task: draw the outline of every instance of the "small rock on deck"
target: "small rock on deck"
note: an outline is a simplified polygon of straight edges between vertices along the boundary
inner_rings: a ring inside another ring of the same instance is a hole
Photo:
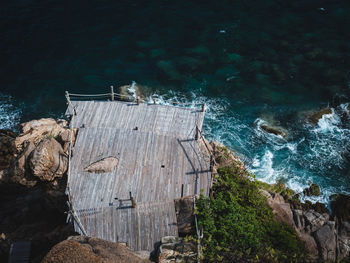
[[[182,186],[183,184],[183,196],[199,194],[202,188],[204,194],[208,196],[211,178],[210,167],[210,157],[203,147],[200,140],[195,140],[196,126],[201,129],[205,113],[198,109],[162,105],[113,101],[72,101],[76,114],[71,124],[75,128],[79,129],[74,147],[70,164],[70,177],[69,181],[72,205],[84,228],[88,235],[116,242],[125,242],[132,250],[145,250],[152,251],[156,243],[160,241],[162,236],[178,235],[174,204],[173,200],[181,197]],[[115,170],[105,173],[91,173],[83,171],[88,165],[107,157],[114,157],[118,159],[118,164]],[[130,191],[137,204],[133,209],[129,198]],[[74,111],[70,106],[65,114],[71,115]],[[80,227],[75,223],[76,231],[81,232]]]

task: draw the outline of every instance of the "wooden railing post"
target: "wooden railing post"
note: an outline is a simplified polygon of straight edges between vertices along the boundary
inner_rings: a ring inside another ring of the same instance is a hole
[[[115,87],[111,86],[111,100],[114,101],[114,88]]]
[[[206,108],[206,106],[204,102],[202,105],[202,112],[205,112]]]
[[[67,104],[70,104],[70,100],[69,93],[68,91],[65,91],[65,95],[67,102]]]
[[[129,193],[130,199],[132,204],[132,208],[136,208],[136,202],[131,193],[130,191]]]
[[[197,125],[196,126],[195,139],[196,140],[200,139],[199,138],[199,129]]]

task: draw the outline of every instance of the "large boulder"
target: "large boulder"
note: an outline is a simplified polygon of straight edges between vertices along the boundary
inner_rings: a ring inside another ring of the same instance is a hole
[[[106,241],[98,238],[92,238],[81,236],[74,236],[54,246],[45,257],[41,263],[63,263],[67,262],[86,263],[90,262],[93,263],[97,262],[120,263],[128,262],[133,263],[142,263],[151,262],[147,259],[143,259],[129,249],[123,244]]]
[[[15,159],[15,157],[17,150],[15,144],[15,139],[17,135],[17,134],[9,130],[0,130],[0,170],[1,170],[9,168],[12,163]]]
[[[17,150],[20,151],[23,149],[24,143],[29,141],[34,143],[36,145],[42,140],[47,137],[53,137],[53,138],[57,137],[68,128],[68,123],[64,120],[59,120],[57,121],[53,119],[49,118],[42,118],[44,119],[35,120],[31,121],[21,124],[22,129],[22,133],[16,138],[15,143]]]
[[[40,142],[31,155],[29,161],[29,165],[32,175],[37,177],[43,181],[52,181],[56,178],[61,178],[67,169],[68,163],[68,159],[61,146],[54,138],[46,138]]]
[[[310,187],[304,189],[303,192],[305,195],[310,196],[320,196],[321,194],[320,187],[316,184],[314,183],[310,185]]]
[[[276,193],[270,195],[271,196],[267,198],[267,202],[268,204],[272,209],[272,211],[275,216],[276,220],[280,222],[283,222],[293,227],[294,226],[293,213],[292,211],[289,203],[285,202],[284,198],[283,198],[280,194]]]

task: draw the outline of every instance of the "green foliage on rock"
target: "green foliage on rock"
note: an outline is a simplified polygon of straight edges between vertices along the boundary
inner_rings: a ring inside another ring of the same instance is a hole
[[[287,225],[276,222],[271,210],[267,204],[265,197],[261,194],[259,185],[252,177],[238,175],[239,171],[233,166],[218,168],[217,180],[213,187],[213,194],[210,198],[202,196],[198,199],[197,208],[198,225],[203,229],[204,235],[202,241],[204,262],[302,262],[304,254],[303,244],[299,240],[295,231]]]

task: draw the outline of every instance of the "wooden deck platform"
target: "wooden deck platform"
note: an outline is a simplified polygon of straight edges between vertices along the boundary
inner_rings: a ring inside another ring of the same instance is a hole
[[[172,235],[177,236],[177,224],[173,200],[180,197],[183,184],[183,196],[199,194],[202,188],[204,194],[208,194],[211,180],[210,165],[210,157],[201,144],[200,140],[195,140],[196,125],[201,129],[205,112],[197,109],[151,104],[115,101],[72,101],[76,114],[71,124],[75,128],[79,128],[70,163],[70,177],[69,182],[72,205],[87,235],[117,242],[126,242],[131,249],[152,251],[155,245],[163,236]],[[109,173],[91,173],[83,171],[87,166],[106,157],[116,157],[119,161],[116,169]],[[130,201],[120,202],[114,198],[125,199],[129,198],[130,191],[136,202],[136,207],[132,208]],[[68,107],[66,115],[74,113],[72,107]],[[76,222],[74,227],[78,232],[82,232]]]

